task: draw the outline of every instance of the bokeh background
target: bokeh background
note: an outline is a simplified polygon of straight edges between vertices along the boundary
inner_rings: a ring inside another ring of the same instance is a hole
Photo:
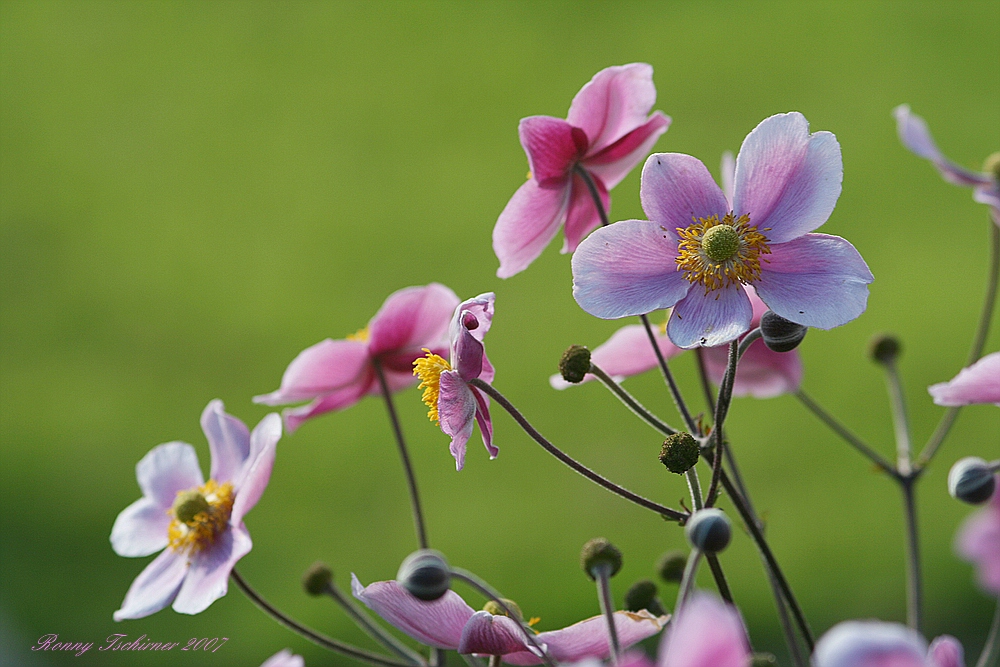
[[[559,446],[616,481],[676,507],[686,488],[657,462],[658,438],[595,383],[559,393],[546,383],[562,350],[573,342],[597,346],[621,324],[590,318],[571,299],[569,260],[554,243],[527,272],[501,282],[490,244],[492,224],[527,171],[515,128],[523,115],[564,116],[573,95],[600,68],[638,60],[653,64],[660,108],[674,119],[655,150],[693,153],[717,175],[719,158],[768,115],[796,109],[843,145],[844,193],[823,231],[848,237],[876,275],[867,313],[842,329],[811,332],[803,346],[806,390],[887,456],[894,451],[883,378],[864,353],[874,332],[897,331],[906,345],[901,364],[917,442],[924,442],[943,411],[929,402],[925,386],[951,378],[964,362],[984,292],[989,226],[986,209],[898,144],[891,109],[904,101],[925,117],[946,154],[972,168],[1000,146],[999,5],[995,2],[550,2],[540,3],[3,2],[0,6],[0,225],[2,256],[0,471],[0,660],[6,664],[255,665],[285,646],[305,655],[308,665],[345,664],[269,621],[235,588],[198,617],[167,611],[119,624],[110,616],[147,560],[116,557],[107,539],[116,514],[139,496],[133,465],[157,443],[179,439],[194,443],[206,468],[209,454],[197,418],[213,397],[252,426],[269,410],[249,398],[276,388],[287,364],[300,350],[326,337],[339,338],[363,326],[391,291],[439,280],[464,297],[495,290],[498,314],[487,342],[500,388]],[[474,437],[464,471],[456,474],[444,435],[427,421],[416,388],[396,397],[422,489],[432,545],[491,582],[550,630],[598,612],[593,586],[577,567],[580,545],[601,534],[623,548],[626,564],[612,586],[619,601],[632,581],[650,576],[661,552],[683,546],[682,531],[588,483],[540,450],[499,410],[494,414],[499,457],[491,462]],[[817,633],[848,617],[903,621],[905,611],[902,510],[897,488],[787,397],[737,400],[727,425],[758,507],[767,513],[769,537]],[[341,585],[389,578],[415,545],[402,473],[381,401],[371,400],[310,423],[282,441],[269,489],[247,520],[256,546],[238,567],[269,600],[303,622],[348,641],[371,645],[329,601],[304,596],[299,575],[317,558],[330,562]],[[946,496],[945,473],[959,456],[1000,456],[1000,411],[991,405],[967,408],[918,490],[926,588],[926,635],[956,634],[975,660],[994,605],[973,583],[972,568],[952,555],[953,534],[970,510]],[[722,561],[757,648],[784,653],[768,588],[750,540],[739,531]],[[218,635],[232,638],[214,655],[43,655],[27,650],[44,633],[99,644],[113,632],[168,641]],[[647,406],[677,421],[661,379],[653,372],[627,383]],[[612,219],[640,217],[638,169],[613,191]],[[695,409],[702,409],[691,355],[672,364]],[[1000,322],[995,318],[986,350],[1000,349]],[[660,593],[671,606],[676,589],[663,586]]]

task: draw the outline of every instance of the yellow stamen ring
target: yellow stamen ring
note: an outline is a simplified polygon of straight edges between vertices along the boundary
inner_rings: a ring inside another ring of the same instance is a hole
[[[173,550],[194,554],[211,545],[228,524],[231,514],[234,500],[233,485],[228,482],[220,485],[214,480],[210,480],[196,489],[179,491],[174,505],[167,513],[174,518],[168,528],[168,545]]]
[[[413,374],[421,380],[418,388],[423,389],[422,400],[429,409],[427,415],[430,421],[439,423],[438,403],[440,391],[440,376],[442,372],[452,370],[451,366],[448,361],[433,353],[428,348],[423,348],[426,357],[416,359],[413,363],[414,367]]]
[[[707,218],[692,218],[693,223],[685,229],[678,229],[679,241],[676,262],[678,269],[684,271],[684,278],[691,282],[703,285],[707,293],[736,284],[751,284],[760,279],[760,255],[771,254],[767,237],[752,226],[748,215],[741,215],[737,220],[731,211],[721,221],[714,215]]]
[[[366,342],[369,338],[369,329],[367,326],[360,329],[353,334],[346,335],[346,340],[361,342]]]

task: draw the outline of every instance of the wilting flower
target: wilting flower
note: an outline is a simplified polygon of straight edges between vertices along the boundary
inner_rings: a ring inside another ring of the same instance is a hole
[[[929,649],[925,640],[916,631],[899,624],[876,621],[846,621],[835,626],[825,633],[816,644],[812,664],[816,667],[964,667],[963,647],[954,637],[943,635],[934,640]]]
[[[144,496],[119,513],[109,537],[114,551],[121,556],[135,557],[148,556],[162,549],[162,553],[147,566],[130,587],[120,609],[114,613],[115,620],[140,618],[155,613],[171,603],[175,612],[197,614],[227,592],[228,578],[236,562],[251,550],[252,543],[242,518],[257,503],[268,483],[274,460],[276,445],[281,435],[281,421],[277,414],[268,414],[251,433],[241,421],[227,414],[221,401],[213,399],[202,413],[201,424],[211,451],[210,479],[205,483],[193,446],[179,441],[159,445],[141,459],[136,468],[138,482]]]
[[[529,180],[517,190],[499,217],[493,233],[493,248],[501,264],[496,275],[505,279],[523,270],[538,257],[565,221],[563,253],[574,251],[582,239],[602,221],[581,171],[585,171],[594,183],[606,212],[610,204],[609,190],[619,183],[645,156],[669,125],[670,119],[658,111],[647,117],[656,99],[651,66],[642,62],[607,68],[597,73],[574,98],[566,120],[545,116],[534,116],[522,119],[519,126],[520,140],[529,160]]]
[[[975,564],[977,568],[977,579],[984,589],[995,595],[1000,595],[1000,490],[996,490],[993,494],[989,504],[972,514],[963,524],[956,536],[955,549],[962,558]],[[996,487],[1000,489],[1000,476],[996,477]]]
[[[382,368],[390,391],[397,391],[413,384],[412,364],[426,349],[442,354],[447,348],[448,322],[459,300],[452,290],[434,282],[426,286],[404,288],[390,295],[366,327],[342,340],[327,339],[304,350],[288,366],[277,391],[253,398],[255,402],[270,405],[279,405],[308,400],[313,401],[305,406],[284,411],[285,423],[290,433],[303,422],[324,413],[349,407],[368,394],[378,394],[382,391],[378,381],[375,363]]]
[[[945,406],[961,406],[978,403],[993,403],[1000,406],[1000,351],[985,356],[970,366],[961,370],[957,376],[950,381],[933,385],[928,388],[935,404]]]
[[[506,663],[517,665],[536,665],[543,662],[513,619],[485,611],[474,611],[456,592],[449,590],[443,597],[431,602],[424,602],[412,596],[395,581],[375,582],[365,587],[352,574],[352,589],[354,596],[395,627],[425,645],[467,653],[501,655]],[[605,659],[610,653],[604,616],[596,616],[564,628],[535,635],[536,640],[556,662],[562,663],[578,661],[589,657]],[[621,645],[625,648],[659,632],[668,619],[664,616],[658,618],[644,610],[637,613],[623,611],[615,612],[615,625]]]
[[[270,658],[261,665],[261,667],[304,667],[304,661],[303,656],[293,655],[289,649],[284,649]]]
[[[683,154],[654,154],[647,160],[642,173],[641,200],[649,220],[626,220],[595,231],[579,247],[573,257],[574,297],[585,311],[608,320],[673,307],[666,333],[678,347],[715,346],[731,341],[749,329],[754,312],[743,285],[751,285],[768,307],[783,318],[806,326],[830,329],[856,318],[865,310],[871,273],[854,247],[841,237],[810,233],[828,219],[841,192],[842,166],[839,145],[831,132],[809,133],[806,118],[795,112],[766,118],[747,136],[737,157],[732,207],[701,161]]]
[[[1000,225],[1000,153],[996,153],[987,158],[983,173],[972,171],[960,166],[943,156],[933,139],[923,118],[911,112],[909,105],[904,104],[895,108],[893,112],[896,118],[898,135],[904,146],[917,155],[931,161],[945,180],[954,184],[973,188],[973,200],[988,205],[995,224]]]
[[[449,327],[450,349],[450,362],[431,350],[425,349],[425,356],[412,362],[412,374],[420,378],[419,388],[424,389],[422,399],[429,409],[427,418],[439,424],[443,432],[451,437],[450,451],[455,459],[457,471],[464,466],[466,444],[472,433],[474,424],[478,422],[484,444],[492,459],[498,455],[498,448],[492,444],[492,425],[489,409],[489,399],[478,388],[468,385],[469,381],[478,378],[490,384],[494,376],[494,370],[486,355],[483,340],[492,323],[495,297],[493,293],[484,293],[460,304],[455,310]]]

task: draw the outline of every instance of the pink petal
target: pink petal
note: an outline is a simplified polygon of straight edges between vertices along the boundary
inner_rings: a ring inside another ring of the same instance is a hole
[[[705,289],[698,285],[694,285],[685,298],[678,302],[668,321],[667,332],[671,340],[681,348],[691,348],[699,345],[709,347],[723,344],[733,340],[749,329],[752,316],[752,310],[749,299],[741,286],[734,285],[706,293]]]
[[[600,215],[594,204],[593,198],[581,175],[574,173],[572,177],[571,195],[568,207],[564,230],[565,239],[561,252],[566,253],[574,252],[582,240],[594,229],[600,226],[602,222]],[[594,175],[593,179],[605,212],[610,211],[610,198],[606,188],[600,177]]]
[[[547,647],[547,651],[556,662],[563,663],[575,662],[587,658],[607,659],[610,655],[606,621],[603,615],[589,618],[561,629],[539,633],[536,639]],[[621,646],[625,649],[659,632],[667,622],[668,617],[655,617],[644,610],[637,613],[622,611],[615,612],[615,625]],[[504,661],[514,665],[536,665],[542,662],[537,656],[529,652],[519,652],[504,657]]]
[[[982,588],[995,595],[1000,594],[1000,492],[995,492],[989,504],[967,518],[956,535],[955,549],[963,559],[975,564],[977,568],[977,579]],[[997,476],[997,484],[1000,488],[1000,476]]]
[[[519,124],[519,134],[521,143],[527,155],[532,178],[540,185],[554,185],[566,177],[568,171],[583,154],[587,146],[586,135],[564,120],[547,116],[534,116],[522,119]]]
[[[201,416],[201,425],[208,441],[211,454],[211,465],[210,478],[221,483],[233,480],[240,472],[249,453],[250,445],[250,437],[249,430],[243,422],[225,412],[223,402],[217,399],[208,403]]]
[[[965,667],[964,652],[962,645],[957,639],[949,635],[943,635],[934,639],[930,646],[928,654],[934,664],[934,667]]]
[[[165,511],[171,508],[175,500],[177,492],[194,488],[205,483],[200,469],[194,448],[190,444],[179,442],[171,442],[159,445],[145,455],[136,466],[137,481],[144,495]]]
[[[409,636],[424,644],[438,648],[456,650],[459,645],[465,624],[475,613],[456,592],[450,590],[440,599],[429,602],[422,601],[412,596],[395,581],[374,582],[366,587],[362,586],[356,576],[352,573],[352,591],[354,596],[388,622]]]
[[[250,436],[250,454],[234,486],[236,494],[230,520],[233,525],[239,526],[247,512],[255,506],[268,484],[274,462],[277,443],[282,434],[281,419],[276,413],[271,413],[263,418]]]
[[[648,154],[659,138],[669,127],[671,119],[660,112],[655,112],[646,123],[633,130],[599,152],[584,158],[583,164],[589,171],[598,176],[606,183],[609,189],[617,185]]]
[[[850,243],[839,237],[822,234],[808,234],[788,242],[771,246],[772,253],[764,257],[761,266],[761,279],[753,284],[761,299],[777,314],[789,320],[806,326],[828,329],[845,324],[861,315],[866,307],[868,292],[867,285],[873,281],[873,276],[858,252]]]
[[[456,469],[461,470],[464,465],[466,444],[472,433],[477,404],[475,397],[469,387],[456,371],[446,371],[441,373],[440,378],[438,407],[441,430],[451,437],[450,451],[456,461]]]
[[[188,565],[186,556],[167,548],[147,566],[131,585],[119,610],[114,613],[114,620],[134,619],[146,617],[164,608],[174,600],[188,570]]]
[[[772,243],[783,243],[818,228],[829,218],[840,194],[843,171],[840,147],[834,135],[828,132],[809,134],[807,121],[801,114],[795,112],[773,116],[761,122],[745,139],[736,161],[735,184],[733,202],[735,215],[750,215],[750,224],[766,235]]]
[[[980,359],[972,365],[963,369],[950,381],[933,385],[928,388],[935,404],[943,406],[960,406],[978,403],[993,403],[1000,406],[1000,352],[995,352]]]
[[[485,447],[490,455],[491,460],[497,457],[499,450],[493,443],[493,432],[491,416],[489,410],[489,398],[478,389],[474,387],[470,389],[476,401],[476,420],[479,425],[482,438]]]
[[[658,667],[745,667],[751,654],[743,622],[736,609],[707,594],[698,594],[686,602],[661,643]]]
[[[904,104],[896,107],[893,111],[897,121],[897,129],[899,137],[904,146],[917,155],[932,162],[946,181],[961,186],[987,186],[992,184],[992,178],[987,174],[971,171],[960,166],[944,157],[936,145],[923,118],[911,112],[909,105]]]
[[[652,80],[653,70],[650,65],[643,63],[633,63],[629,65],[610,67],[600,71],[574,97],[566,119],[573,126],[583,129],[588,137],[591,153],[600,151],[646,122],[649,113],[656,100],[656,91]]]
[[[627,325],[616,331],[605,343],[592,350],[591,361],[618,382],[628,377],[645,372],[657,366],[658,361],[643,325]],[[654,325],[654,334],[663,355],[668,360],[684,351],[672,343],[667,335],[661,332],[660,327]],[[550,384],[558,390],[571,386],[557,374],[550,377]],[[595,377],[588,374],[583,382],[591,381]]]
[[[596,230],[582,242],[572,258],[574,297],[585,311],[600,318],[611,319],[643,314],[672,306],[687,294],[690,284],[676,268],[677,239],[672,230],[666,230],[654,221],[627,220]]]
[[[506,616],[500,615],[494,615],[487,611],[478,611],[473,614],[464,627],[457,650],[462,654],[472,654],[501,655],[526,650],[529,646],[524,633],[517,622]]]
[[[254,402],[275,405],[313,399],[319,396],[341,390],[364,379],[369,360],[367,343],[359,341],[326,339],[304,350],[290,363],[283,376],[280,389],[269,394],[254,397]]]
[[[493,249],[501,264],[496,275],[501,278],[508,278],[527,268],[542,252],[555,235],[565,219],[570,195],[569,178],[564,183],[544,188],[532,179],[524,183],[515,193],[499,216],[493,232]]]
[[[171,518],[165,509],[147,497],[142,497],[123,510],[115,520],[110,538],[113,549],[118,555],[128,557],[139,557],[151,555],[167,546],[168,542],[167,533]]]
[[[492,367],[486,358],[482,342],[491,327],[494,311],[495,295],[491,291],[464,301],[456,309],[449,327],[449,336],[451,340],[451,355],[452,365],[466,381],[482,376],[489,366],[490,374],[483,380],[492,381]]]
[[[813,656],[813,667],[926,667],[925,657],[927,650],[926,642],[917,632],[899,624],[874,621],[847,621],[832,627],[817,643]]]
[[[282,413],[286,428],[289,434],[293,433],[301,424],[307,420],[325,413],[346,408],[354,404],[371,391],[376,391],[374,372],[369,366],[360,380],[339,390],[321,396],[307,405],[294,408],[285,409]]]
[[[295,655],[288,649],[284,649],[271,657],[262,664],[261,667],[305,667],[304,658],[301,656]]]
[[[460,300],[451,289],[437,282],[424,286],[410,287],[399,290],[390,295],[368,325],[369,334],[368,349],[371,356],[383,355],[409,348],[414,357],[421,356],[420,348],[440,347],[446,345],[448,324]],[[412,358],[408,369],[412,370]]]
[[[640,195],[643,209],[650,220],[663,226],[673,235],[675,229],[685,229],[699,218],[707,218],[714,215],[721,221],[730,210],[729,203],[703,163],[692,156],[675,153],[661,153],[650,155],[643,168]]]
[[[740,360],[733,388],[733,396],[752,396],[759,399],[771,398],[787,393],[797,391],[801,384],[803,373],[803,367],[800,355],[795,350],[784,353],[773,352],[759,340],[751,344]],[[721,382],[722,377],[728,364],[728,345],[711,348],[706,348],[703,352],[707,372],[712,382],[717,385]]]
[[[249,535],[244,527],[231,527],[218,535],[212,545],[192,556],[188,572],[172,606],[175,612],[187,614],[196,614],[205,610],[217,599],[225,595],[227,591],[229,576],[237,561],[247,554],[252,549],[252,543]]]
[[[724,194],[730,205],[731,210],[734,193],[735,171],[736,165],[734,157],[732,152],[727,150],[723,153],[720,168],[720,181]]]

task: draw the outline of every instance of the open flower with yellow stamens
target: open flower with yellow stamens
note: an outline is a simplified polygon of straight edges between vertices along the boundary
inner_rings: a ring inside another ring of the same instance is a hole
[[[749,329],[754,310],[742,286],[752,286],[765,304],[781,317],[806,326],[828,329],[847,323],[865,310],[871,273],[856,249],[841,237],[811,233],[828,219],[841,192],[842,164],[839,144],[831,132],[809,133],[807,120],[795,112],[766,118],[747,136],[737,157],[732,203],[715,182],[702,162],[684,154],[652,154],[642,172],[641,201],[649,220],[625,220],[593,232],[573,255],[574,297],[585,311],[608,320],[674,307],[666,331],[678,347],[717,346],[733,340]]]
[[[276,413],[268,414],[251,433],[241,421],[225,413],[222,401],[212,400],[202,413],[201,422],[211,453],[210,480],[203,479],[194,448],[187,443],[171,442],[154,447],[136,466],[137,477],[143,496],[120,513],[113,526],[110,539],[114,551],[121,556],[142,557],[163,550],[132,583],[119,610],[114,613],[115,620],[142,618],[158,611],[172,603],[175,612],[197,614],[227,592],[228,578],[236,562],[251,550],[252,543],[242,518],[257,503],[268,483],[274,460],[276,445],[281,436],[281,419]]]
[[[444,433],[452,438],[450,450],[456,461],[456,470],[461,470],[464,464],[466,444],[473,431],[474,423],[478,421],[484,444],[492,459],[498,455],[498,448],[492,444],[492,425],[489,409],[489,399],[478,389],[469,385],[469,381],[478,378],[488,383],[493,382],[494,370],[486,355],[483,340],[492,323],[495,297],[493,293],[485,293],[461,303],[455,311],[449,328],[450,348],[450,362],[431,350],[425,350],[425,356],[413,362],[413,374],[419,378],[429,419],[438,423]]]

